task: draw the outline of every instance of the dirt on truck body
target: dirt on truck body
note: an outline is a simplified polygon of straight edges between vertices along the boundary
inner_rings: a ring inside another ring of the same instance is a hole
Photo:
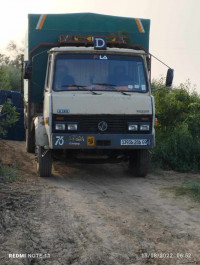
[[[0,264],[46,264],[50,265],[69,264],[77,265],[100,264],[111,265],[152,264],[200,264],[200,208],[199,204],[186,197],[177,197],[163,188],[179,184],[187,180],[200,180],[200,176],[196,174],[183,174],[170,171],[162,171],[150,173],[145,179],[134,178],[128,173],[126,164],[119,164],[93,165],[79,164],[67,165],[65,161],[55,162],[52,178],[44,179],[39,178],[35,172],[35,159],[33,154],[26,153],[24,142],[19,142],[0,140],[1,163],[17,166],[21,178],[12,183],[1,180],[0,199]]]

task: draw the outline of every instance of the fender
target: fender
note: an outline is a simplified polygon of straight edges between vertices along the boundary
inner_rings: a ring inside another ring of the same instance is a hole
[[[43,146],[48,147],[49,145],[48,137],[46,131],[45,127],[44,120],[43,116],[40,116],[36,117],[34,121],[35,129],[35,142],[36,146]]]

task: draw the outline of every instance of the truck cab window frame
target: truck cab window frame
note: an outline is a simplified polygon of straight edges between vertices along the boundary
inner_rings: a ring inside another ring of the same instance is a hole
[[[45,84],[45,88],[49,90],[50,88],[50,79],[51,75],[50,74],[52,66],[52,55],[49,55],[47,67],[47,71]]]

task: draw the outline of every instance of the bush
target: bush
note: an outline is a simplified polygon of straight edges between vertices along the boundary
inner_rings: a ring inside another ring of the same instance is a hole
[[[185,86],[182,84],[177,88],[170,89],[168,88],[161,89],[154,92],[156,107],[156,115],[158,119],[158,125],[156,128],[156,146],[153,152],[152,162],[157,166],[164,168],[172,169],[180,171],[196,171],[200,169],[200,117],[199,113],[200,107],[200,98],[198,94],[194,92],[190,93],[188,89],[188,81]],[[156,84],[154,84],[154,89],[156,88]],[[156,83],[160,86],[159,82]]]
[[[6,135],[7,131],[7,129],[17,122],[19,119],[19,114],[20,113],[16,112],[16,108],[14,105],[13,107],[11,102],[8,102],[4,104],[2,109],[0,113],[0,135],[1,133],[4,137]]]
[[[179,171],[185,172],[192,171],[197,171],[200,167],[200,138],[194,138],[189,130],[188,131],[187,125],[184,124],[177,127],[173,130],[167,131],[162,131],[158,129],[156,131],[156,146],[153,152],[154,155],[152,160],[154,164],[158,165],[165,169],[173,169]]]

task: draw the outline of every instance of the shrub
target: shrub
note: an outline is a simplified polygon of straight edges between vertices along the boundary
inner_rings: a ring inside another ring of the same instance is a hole
[[[162,167],[166,169],[173,169],[179,171],[185,172],[190,171],[197,171],[200,167],[200,139],[196,137],[194,139],[189,129],[188,131],[187,125],[183,124],[169,131],[162,131],[159,129],[156,130],[156,146],[153,152],[154,156],[153,157],[153,163]]]
[[[188,86],[189,82],[187,82],[185,86],[182,83],[179,87],[171,89],[167,88],[156,90],[156,86],[161,88],[160,82],[156,82],[153,87],[155,91],[154,93],[156,108],[156,116],[158,119],[158,125],[156,128],[156,146],[153,152],[153,157],[152,162],[156,165],[166,168],[182,171],[196,171],[200,169],[200,117],[199,113],[200,109],[200,96],[195,92],[190,93]]]
[[[17,112],[16,111],[16,107],[11,105],[13,104],[10,102],[6,102],[3,106],[3,107],[0,113],[0,134],[4,135],[2,136],[6,135],[7,131],[7,128],[11,127],[12,125],[18,121],[19,117],[19,113]]]

